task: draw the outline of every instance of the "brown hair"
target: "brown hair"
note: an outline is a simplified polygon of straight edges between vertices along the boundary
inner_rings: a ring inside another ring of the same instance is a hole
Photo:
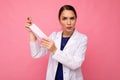
[[[72,10],[74,13],[76,18],[77,18],[77,14],[75,8],[73,6],[69,5],[65,5],[60,8],[58,16],[59,20],[60,20],[61,13],[65,10]]]

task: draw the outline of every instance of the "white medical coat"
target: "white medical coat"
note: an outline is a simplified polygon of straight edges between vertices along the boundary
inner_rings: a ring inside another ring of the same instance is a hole
[[[81,70],[81,66],[84,60],[85,56],[86,48],[87,40],[87,36],[78,32],[77,30],[74,30],[74,32],[68,41],[66,45],[63,50],[63,51],[60,50],[61,40],[62,35],[62,31],[58,32],[53,32],[50,36],[50,40],[51,38],[54,42],[57,48],[57,50],[54,54],[51,52],[50,52],[48,65],[46,77],[46,80],[54,80],[55,78],[57,68],[58,64],[58,62],[62,63],[63,65],[63,74],[64,80],[83,80],[83,78]],[[31,54],[33,58],[38,58],[42,56],[43,56],[48,53],[46,48],[42,47],[38,41],[34,42],[30,42]]]

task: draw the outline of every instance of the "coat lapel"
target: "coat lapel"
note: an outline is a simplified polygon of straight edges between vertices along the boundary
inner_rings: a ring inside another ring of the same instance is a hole
[[[61,31],[57,33],[55,42],[58,49],[60,50],[61,43],[62,31]]]
[[[69,46],[73,44],[75,39],[76,38],[74,38],[77,32],[75,29],[72,35],[68,41],[65,47],[63,48],[65,49]],[[61,30],[60,33],[59,31],[56,37],[56,42],[55,40],[57,48],[60,49],[61,44],[62,32]]]
[[[75,40],[75,36],[77,32],[75,29],[72,35],[68,41],[64,49],[65,51],[65,49],[73,44]],[[73,45],[73,47],[74,47],[74,46]]]

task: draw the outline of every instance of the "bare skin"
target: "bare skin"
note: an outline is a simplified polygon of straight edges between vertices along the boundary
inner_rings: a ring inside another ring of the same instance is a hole
[[[28,31],[30,35],[30,41],[36,41],[37,38],[36,37],[32,31],[30,30],[29,26],[32,25],[32,19],[33,18],[29,17],[27,19],[27,23],[26,21],[25,26]]]
[[[63,37],[70,37],[74,31],[76,22],[76,17],[73,11],[71,10],[65,10],[61,13],[60,20],[59,21],[62,26],[63,33]]]

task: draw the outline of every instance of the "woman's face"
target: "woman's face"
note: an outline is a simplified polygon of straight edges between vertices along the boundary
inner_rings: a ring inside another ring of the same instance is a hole
[[[68,33],[69,33],[73,32],[75,27],[76,21],[76,17],[73,11],[71,10],[65,10],[61,13],[60,18],[60,23],[62,26],[63,32]]]

